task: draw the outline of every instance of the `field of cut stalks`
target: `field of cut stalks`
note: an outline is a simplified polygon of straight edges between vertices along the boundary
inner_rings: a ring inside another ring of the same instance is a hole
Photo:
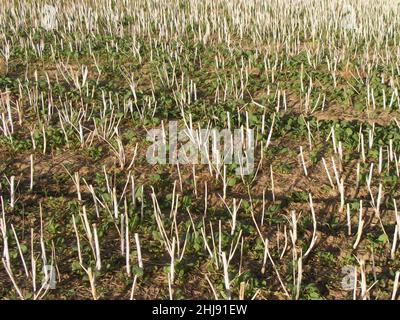
[[[106,0],[58,1],[0,0],[0,299],[319,299],[400,300],[400,189],[400,0]]]

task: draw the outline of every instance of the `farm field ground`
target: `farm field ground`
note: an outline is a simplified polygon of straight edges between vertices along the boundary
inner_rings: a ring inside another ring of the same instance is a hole
[[[331,299],[390,300],[399,298],[400,184],[400,1],[381,0],[285,0],[121,0],[43,1],[0,0],[0,253],[0,298],[7,299]]]

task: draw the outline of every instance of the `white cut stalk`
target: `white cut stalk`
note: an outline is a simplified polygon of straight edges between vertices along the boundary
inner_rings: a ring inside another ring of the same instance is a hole
[[[34,256],[34,235],[33,228],[30,229],[31,241],[31,266],[32,284],[33,292],[36,293],[36,260]]]
[[[205,181],[204,184],[204,215],[203,213],[204,218],[206,217],[208,205],[208,194],[207,181]]]
[[[7,263],[3,257],[2,259],[3,265],[6,270],[7,273],[14,287],[14,288],[18,294],[21,300],[24,300],[24,297],[21,290],[20,289],[15,280],[11,270],[8,266]]]
[[[281,261],[284,256],[288,245],[288,240],[287,231],[286,224],[284,227],[284,237],[285,241],[284,242],[284,246],[282,250],[282,252],[280,256],[280,259]]]
[[[298,300],[300,295],[301,284],[302,280],[302,275],[303,271],[302,264],[303,258],[301,253],[300,252],[300,256],[297,261],[297,277],[296,294],[296,300]]]
[[[347,225],[348,227],[348,235],[350,236],[352,232],[351,227],[351,218],[350,207],[349,203],[347,203],[346,208]]]
[[[90,267],[86,270],[85,268],[85,270],[88,276],[90,284],[92,296],[94,300],[98,300],[97,294],[95,286],[95,274],[93,273],[91,268]]]
[[[42,204],[43,203],[39,202],[39,206],[40,224],[40,240],[41,254],[42,260],[44,265],[47,265],[47,260],[45,248],[44,242],[43,223],[43,215]]]
[[[15,176],[11,176],[10,181],[10,207],[13,208],[14,208],[15,202]]]
[[[398,225],[395,226],[395,230],[394,232],[392,245],[391,252],[391,258],[392,260],[395,259],[395,255],[397,242],[398,236]]]
[[[138,276],[136,275],[135,274],[131,290],[130,299],[131,300],[133,300],[135,290]]]
[[[353,246],[353,249],[356,249],[361,239],[363,227],[364,227],[364,223],[365,223],[363,219],[362,218],[362,210],[363,212],[362,204],[362,200],[360,200],[359,220],[358,225],[357,237],[355,242]]]
[[[238,210],[240,206],[240,201],[238,207],[236,204],[236,200],[234,197],[233,202],[233,207],[232,218],[232,222],[231,235],[234,235],[236,227],[237,213]]]
[[[342,165],[343,157],[343,153],[342,144],[340,140],[338,143],[338,151],[339,157],[340,171],[342,171]]]
[[[230,263],[236,252],[239,245],[240,240],[242,237],[242,230],[240,230],[239,235],[237,237],[236,244],[234,245],[235,242],[233,241],[231,242],[231,246],[229,251],[228,264]]]
[[[305,176],[308,176],[308,174],[304,158],[302,146],[300,146],[300,156],[304,172]]]
[[[335,187],[330,174],[327,166],[325,158],[322,158],[323,163],[326,174],[328,178],[330,184],[333,189]]]
[[[203,241],[205,249],[206,249],[210,256],[213,261],[214,259],[217,268],[218,270],[218,259],[216,259],[213,252],[208,244],[207,238],[205,232],[205,230],[202,226],[200,230],[203,237]]]
[[[73,180],[74,183],[76,188],[78,199],[80,201],[82,201],[81,193],[80,188],[80,182],[79,173],[77,172],[75,172]]]
[[[285,295],[289,298],[290,296],[286,288],[283,283],[279,273],[273,260],[269,252],[268,245],[269,242],[267,238],[264,241],[265,244],[267,249],[267,255],[273,267],[279,281],[281,286],[284,291]]]
[[[169,296],[170,300],[173,300],[173,292],[171,278],[170,278],[171,276],[169,272],[167,275],[168,282]]]
[[[95,259],[96,257],[96,250],[94,244],[93,235],[89,222],[86,211],[86,207],[85,204],[82,208],[82,212],[83,212],[80,216],[88,241],[89,239],[89,244],[92,250],[92,252],[94,256]]]
[[[14,236],[17,246],[20,257],[23,264],[24,269],[26,277],[28,278],[29,277],[29,273],[26,264],[21,247],[14,227],[12,223],[11,226]]]
[[[340,205],[340,209],[339,209],[342,213],[343,207],[344,209],[345,199],[344,182],[343,178],[342,177],[340,180],[339,190],[340,194],[340,201],[341,199]]]
[[[263,188],[262,201],[262,210],[261,223],[260,223],[262,227],[264,223],[265,210],[266,204],[265,198],[265,194],[266,190],[264,189]]]
[[[181,173],[179,163],[178,161],[177,166],[177,170],[179,179],[180,187],[181,192],[183,192],[183,186]]]
[[[215,300],[219,300],[218,297],[217,293],[209,278],[207,274],[205,274],[205,277],[209,285],[214,296]]]
[[[267,242],[265,242],[264,245],[264,250],[263,261],[261,271],[262,274],[266,273],[265,272],[265,268],[268,254],[267,256],[268,249],[267,246]]]
[[[389,160],[391,161],[395,160],[394,159],[393,153],[394,155],[393,148],[393,139],[389,139]]]
[[[139,237],[138,233],[135,233],[134,235],[137,251],[138,264],[139,268],[143,269],[143,264],[141,250],[140,244]]]
[[[77,242],[78,256],[80,265],[84,264],[83,263],[81,251],[80,242],[79,234],[77,228],[76,224],[75,217],[76,216],[72,215],[73,225]]]
[[[175,201],[179,200],[178,199],[178,195],[176,195],[176,179],[173,183],[172,200],[170,213],[169,217],[172,218],[174,214],[175,205]]]
[[[361,260],[359,260],[360,267],[361,283],[361,296],[362,300],[367,300],[368,297],[367,296],[368,293],[367,288],[366,277],[365,266],[365,262],[362,258]]]
[[[394,206],[395,212],[395,218],[398,229],[398,236],[400,240],[400,215],[398,214],[397,205],[395,199],[393,199]]]
[[[3,198],[4,197],[0,196],[2,209],[2,217],[0,220],[0,224],[3,240],[3,256],[5,260],[7,266],[11,271],[11,265],[9,252],[8,239],[6,221],[5,216],[4,203]]]
[[[271,185],[271,189],[273,202],[275,202],[275,195],[274,182],[274,178],[272,164],[270,165],[270,169]]]
[[[120,239],[120,245],[121,255],[124,256],[125,254],[125,234],[124,230],[125,230],[124,224],[125,220],[125,216],[123,215],[121,215],[120,222],[120,228],[121,232],[119,233]]]
[[[395,277],[394,283],[393,285],[393,289],[392,293],[391,300],[396,300],[396,296],[399,285],[400,271],[397,271]]]
[[[222,178],[223,186],[223,200],[227,199],[226,198],[227,180],[226,182],[226,165],[223,165],[223,180]]]
[[[126,263],[126,267],[127,275],[130,276],[130,271],[131,273],[130,266],[130,248],[129,229],[129,220],[128,215],[126,210],[125,215],[125,251]],[[123,230],[122,228],[121,230]]]
[[[193,183],[195,196],[197,199],[198,195],[197,186],[196,173],[195,166],[193,163],[192,169],[193,179]]]
[[[339,153],[338,152],[336,144],[335,133],[333,125],[331,128],[331,136],[333,148],[335,154]]]
[[[43,140],[43,154],[46,154],[46,148],[47,142],[45,130],[44,126],[42,126]]]
[[[265,147],[265,150],[267,150],[269,145],[271,141],[272,134],[275,121],[276,115],[276,113],[274,113],[270,129],[267,140]]]
[[[117,220],[118,220],[119,216],[119,211],[117,197],[116,193],[116,189],[114,186],[112,189],[113,211],[114,211],[114,219]]]
[[[171,284],[173,284],[175,279],[175,253],[176,241],[177,241],[175,237],[173,237],[172,244],[172,250],[170,253],[171,262],[170,263],[170,276],[169,278],[171,282]]]
[[[31,154],[30,157],[30,190],[33,190],[34,178],[34,161],[33,154]]]
[[[334,173],[336,181],[337,186],[339,191],[340,191],[341,182],[340,181],[340,177],[337,170],[336,165],[334,158],[335,157],[331,157],[331,160]]]
[[[242,272],[243,258],[243,249],[244,243],[244,239],[242,236],[241,241],[240,255],[239,270],[239,274],[243,273]]]
[[[246,283],[242,281],[241,283],[240,281],[239,292],[239,300],[244,300],[245,298],[245,291]]]
[[[96,261],[96,268],[99,272],[101,269],[101,262],[100,249],[97,230],[96,224],[93,224],[93,225],[94,243],[95,243]]]
[[[222,224],[221,220],[218,220],[218,256],[221,257],[222,257]]]
[[[313,232],[312,239],[310,245],[308,249],[304,255],[304,257],[307,257],[309,253],[310,253],[316,242],[318,237],[316,236],[317,226],[316,218],[314,209],[313,204],[311,193],[309,193],[309,203],[312,215],[313,228]]]
[[[305,122],[307,129],[308,134],[309,150],[312,151],[312,135],[310,127],[310,125],[309,121],[305,121],[304,116],[303,119]]]
[[[230,283],[228,271],[228,263],[226,257],[226,253],[224,252],[222,252],[223,271],[224,273],[224,282],[227,298],[228,296],[228,300],[231,300],[231,296]]]

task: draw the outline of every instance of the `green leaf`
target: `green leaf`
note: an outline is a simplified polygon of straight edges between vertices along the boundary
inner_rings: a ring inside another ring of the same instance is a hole
[[[387,242],[388,240],[388,236],[385,234],[381,234],[378,238],[377,240],[378,242],[383,244]]]
[[[144,273],[142,268],[141,268],[137,266],[133,266],[132,269],[132,273],[137,276],[140,277],[142,277]]]
[[[228,180],[228,186],[232,187],[236,185],[236,179],[235,178],[231,178],[229,179]]]

